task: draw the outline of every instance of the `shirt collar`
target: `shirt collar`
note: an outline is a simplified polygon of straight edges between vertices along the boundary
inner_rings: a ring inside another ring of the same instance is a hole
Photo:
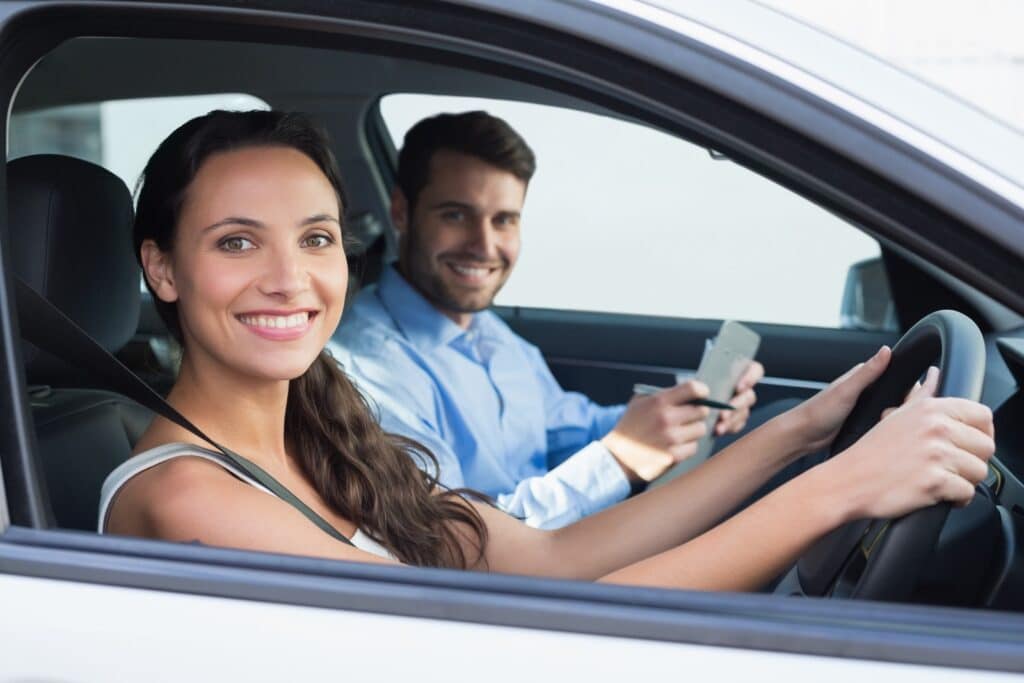
[[[448,344],[467,332],[438,310],[400,275],[393,265],[388,265],[381,273],[377,287],[377,293],[382,303],[404,336],[414,345],[429,348]],[[474,315],[474,324],[480,316]],[[475,326],[472,322],[470,328]]]

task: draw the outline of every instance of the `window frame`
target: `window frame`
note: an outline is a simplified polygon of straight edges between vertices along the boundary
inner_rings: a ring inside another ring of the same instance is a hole
[[[775,651],[996,670],[1024,670],[1021,648],[1024,616],[978,610],[789,599],[771,596],[670,591],[415,568],[396,568],[93,535],[47,529],[41,479],[34,462],[35,439],[25,398],[19,336],[13,310],[10,259],[0,240],[0,346],[2,353],[0,404],[8,416],[0,432],[0,471],[5,477],[10,523],[0,527],[0,572],[122,586],[507,625]],[[879,233],[911,246],[958,231],[962,222],[795,132],[677,77],[616,56],[593,43],[564,43],[559,32],[514,22],[497,22],[485,12],[401,2],[361,2],[327,6],[312,0],[294,0],[287,14],[269,0],[255,0],[221,8],[151,3],[83,2],[77,5],[31,6],[0,18],[0,99],[9,106],[20,80],[36,60],[65,39],[78,35],[204,38],[329,45],[339,36],[380,50],[379,40],[416,42],[402,48],[445,60],[455,53],[494,68],[509,58],[540,70],[538,54],[571,53],[582,61],[573,72],[547,62],[543,73],[505,64],[500,68],[527,80],[565,84],[593,100],[630,110],[651,124],[681,130],[808,197],[872,225]],[[921,250],[966,276],[995,257],[992,273],[1004,273],[1017,262],[1007,253],[990,256],[990,241],[964,230],[946,250]],[[678,99],[696,95],[695,108],[717,108],[733,132],[709,136],[708,125],[676,102],[658,100],[650,91],[671,83]],[[778,142],[754,156],[741,139],[764,130],[776,133]],[[569,2],[559,4],[573,20],[595,20],[588,8]],[[635,95],[615,80],[641,75]],[[785,166],[803,158],[809,165],[798,170]],[[604,28],[614,39],[614,16]],[[0,193],[5,192],[5,175],[0,174]],[[1004,299],[1024,303],[1024,294]],[[849,187],[846,199],[834,188]],[[994,285],[988,293],[1006,294]],[[810,179],[811,168],[824,174]],[[680,42],[676,50],[693,50]]]

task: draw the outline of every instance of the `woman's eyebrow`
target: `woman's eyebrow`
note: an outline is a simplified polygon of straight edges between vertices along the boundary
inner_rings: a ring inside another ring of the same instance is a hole
[[[237,216],[229,216],[210,225],[203,228],[201,232],[205,233],[220,227],[227,225],[238,225],[255,228],[264,228],[265,224],[255,219]],[[308,225],[324,222],[333,222],[339,225],[341,224],[339,219],[329,214],[319,214],[309,217],[303,220],[299,223],[299,227],[304,227]]]
[[[254,219],[235,216],[230,216],[214,223],[202,229],[201,233],[205,233],[225,225],[240,225],[248,227],[259,228],[265,227],[263,223]]]
[[[329,214],[318,214],[304,219],[300,224],[300,226],[306,226],[312,224],[324,222],[333,222],[340,225],[341,223],[337,217]]]

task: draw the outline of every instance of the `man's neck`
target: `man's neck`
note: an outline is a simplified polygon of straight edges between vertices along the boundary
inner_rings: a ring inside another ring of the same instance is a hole
[[[425,292],[414,282],[408,277],[400,261],[396,262],[394,267],[396,271],[403,280],[418,293],[422,296],[427,303],[435,310],[451,320],[459,327],[464,330],[468,329],[472,321],[475,314],[471,312],[454,311],[440,306]]]

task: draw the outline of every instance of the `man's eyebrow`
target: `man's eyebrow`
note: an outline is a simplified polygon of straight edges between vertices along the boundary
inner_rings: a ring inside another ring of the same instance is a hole
[[[445,208],[457,208],[471,211],[475,211],[475,207],[470,204],[453,200],[445,200],[430,206],[428,210],[433,210]]]

